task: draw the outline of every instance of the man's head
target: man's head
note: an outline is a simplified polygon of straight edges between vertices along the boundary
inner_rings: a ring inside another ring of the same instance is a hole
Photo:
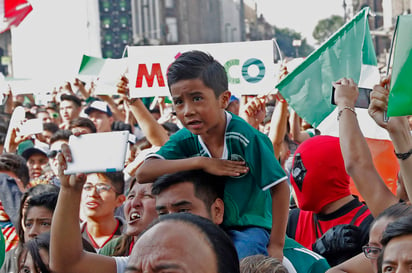
[[[77,117],[79,118],[73,119],[70,123],[70,130],[71,130],[73,134],[78,135],[84,134],[95,133],[97,132],[96,126],[94,125],[93,121],[88,118],[81,117]]]
[[[25,188],[28,184],[30,180],[29,171],[26,161],[23,157],[16,154],[9,153],[5,153],[0,155],[0,173],[5,173],[14,178],[15,179],[19,179],[22,183]]]
[[[400,218],[393,222],[388,225],[383,233],[381,242],[383,246],[382,252],[378,260],[378,272],[410,272],[412,265],[411,256],[412,258],[412,215],[408,215]]]
[[[58,165],[57,155],[61,150],[62,143],[63,144],[67,144],[69,141],[69,139],[72,134],[70,130],[65,130],[61,129],[63,130],[59,130],[52,135],[50,139],[50,150],[48,154],[49,164],[52,170],[55,175],[58,175]]]
[[[370,226],[369,236],[369,240],[367,245],[363,249],[365,255],[371,263],[373,267],[373,272],[377,273],[378,269],[377,260],[382,250],[382,246],[381,242],[383,233],[389,223],[393,222],[398,219],[405,216],[412,214],[412,206],[408,205],[405,203],[397,203],[387,208],[376,217]]]
[[[195,215],[184,213],[177,213],[162,216],[151,224],[149,228],[140,235],[133,249],[125,272],[129,273],[146,272],[157,272],[160,268],[172,270],[176,272],[219,273],[239,273],[239,265],[237,252],[231,240],[225,232],[209,220]]]
[[[35,195],[27,200],[27,206],[24,217],[24,238],[26,242],[32,239],[40,234],[50,230],[51,226],[52,217],[57,203],[58,193],[56,192],[47,192],[41,194]]]
[[[74,95],[65,94],[61,95],[60,100],[61,100],[59,110],[60,108],[60,115],[62,118],[63,122],[68,123],[73,119],[78,117],[81,111],[81,100],[76,96]]]
[[[50,122],[48,123],[43,123],[43,132],[41,133],[41,137],[43,140],[43,142],[50,144],[50,140],[53,134],[59,130],[59,128],[57,124]]]
[[[279,259],[273,257],[267,256],[260,254],[244,257],[240,262],[240,269],[241,273],[288,273],[287,269],[282,263]]]
[[[45,171],[48,164],[48,158],[47,156],[49,152],[49,148],[47,145],[43,145],[39,144],[35,145],[32,141],[28,140],[19,145],[18,151],[25,159],[27,163],[29,170],[30,179],[35,179],[40,177]]]
[[[223,222],[224,206],[223,200],[224,190],[224,181],[222,177],[212,175],[200,170],[193,170],[164,175],[159,178],[153,183],[152,194],[156,196],[156,209],[159,215],[181,212],[187,212],[201,216],[210,219],[216,224],[220,224]]]
[[[107,173],[91,173],[87,175],[86,182],[83,187],[81,205],[84,213],[86,217],[91,218],[97,221],[107,219],[107,217],[114,217],[114,210],[121,205],[125,199],[124,192],[124,176],[123,172],[109,172]]]
[[[291,174],[291,183],[294,189],[296,195],[298,206],[303,210],[319,213],[324,206],[347,196],[351,195],[349,184],[350,183],[349,176],[346,171],[339,143],[339,138],[330,136],[315,136],[301,143],[295,152],[293,162]]]
[[[88,117],[94,124],[97,130],[97,132],[110,132],[112,131],[111,127],[113,123],[114,119],[112,113],[109,106],[106,102],[100,101],[93,101],[86,107],[84,111],[88,116]]]
[[[155,199],[151,193],[152,187],[152,183],[140,184],[134,178],[131,182],[129,191],[123,207],[126,221],[126,227],[124,231],[125,234],[131,236],[138,236],[143,230],[147,228],[152,221],[157,218],[157,214],[155,208]]]

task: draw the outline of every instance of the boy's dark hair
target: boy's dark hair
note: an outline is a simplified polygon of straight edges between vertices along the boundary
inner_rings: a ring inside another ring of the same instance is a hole
[[[188,171],[177,172],[172,174],[167,174],[160,177],[153,183],[152,188],[152,195],[158,195],[165,190],[170,187],[177,184],[181,183],[188,182],[193,184],[196,197],[203,201],[206,207],[210,208],[217,198],[223,199],[224,193],[224,180],[222,176],[216,176],[203,171],[204,170],[192,170]]]
[[[224,67],[210,55],[201,51],[193,50],[184,53],[175,60],[168,69],[167,76],[169,90],[172,85],[182,80],[199,79],[204,83],[204,85],[210,88],[214,91],[216,97],[220,96],[224,91],[228,90],[228,78]]]
[[[26,215],[23,216],[25,220],[27,216],[27,212],[33,207],[44,207],[48,209],[53,212],[54,212],[57,203],[58,193],[59,192],[47,192],[32,196],[27,202],[27,208]]]
[[[153,221],[143,232],[139,234],[139,238],[154,226],[160,223],[168,221],[177,222],[182,222],[194,227],[202,233],[210,246],[214,251],[217,262],[218,273],[239,273],[239,259],[236,250],[230,237],[217,225],[208,219],[191,213],[174,213],[163,215]]]
[[[109,179],[112,185],[115,189],[116,194],[124,194],[125,183],[124,174],[122,171],[118,171],[116,172],[111,172],[101,173],[97,173],[97,176]]]
[[[22,156],[12,153],[5,153],[0,155],[0,171],[9,171],[13,173],[21,180],[25,187],[29,182],[30,180],[29,171],[26,162],[26,161]]]
[[[74,102],[78,107],[80,107],[82,102],[80,98],[74,95],[66,94],[62,94],[60,98],[61,102],[62,101],[66,100]]]
[[[70,121],[70,129],[74,128],[75,127],[85,127],[90,129],[92,133],[96,133],[97,131],[97,130],[94,124],[89,118],[79,117]]]
[[[46,122],[48,123],[43,123],[43,129],[44,131],[48,131],[54,134],[56,132],[59,130],[59,126],[56,124],[52,122]]]
[[[70,136],[72,135],[72,132],[70,130],[60,129],[54,133],[53,134],[50,139],[50,144],[52,144],[57,141],[61,140],[65,140],[68,141]]]

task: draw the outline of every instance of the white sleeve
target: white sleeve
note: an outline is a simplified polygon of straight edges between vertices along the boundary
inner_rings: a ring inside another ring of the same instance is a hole
[[[123,256],[125,257],[120,256],[116,256],[112,258],[114,258],[116,262],[116,265],[117,273],[124,273],[128,262],[129,256]]]

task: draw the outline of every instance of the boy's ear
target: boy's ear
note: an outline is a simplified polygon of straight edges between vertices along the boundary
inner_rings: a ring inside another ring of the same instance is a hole
[[[227,90],[223,92],[219,97],[222,109],[226,109],[229,104],[230,99],[231,95],[231,92],[228,90]]]

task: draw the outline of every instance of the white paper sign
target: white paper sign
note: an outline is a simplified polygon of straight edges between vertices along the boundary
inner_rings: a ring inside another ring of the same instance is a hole
[[[273,90],[276,83],[276,66],[273,62],[273,40],[257,41],[230,43],[198,44],[184,45],[158,46],[140,46],[128,47],[129,79],[130,97],[170,96],[166,76],[168,66],[182,53],[191,50],[199,50],[209,53],[225,67],[228,76],[229,84],[229,90],[237,94],[259,94],[264,95]]]

